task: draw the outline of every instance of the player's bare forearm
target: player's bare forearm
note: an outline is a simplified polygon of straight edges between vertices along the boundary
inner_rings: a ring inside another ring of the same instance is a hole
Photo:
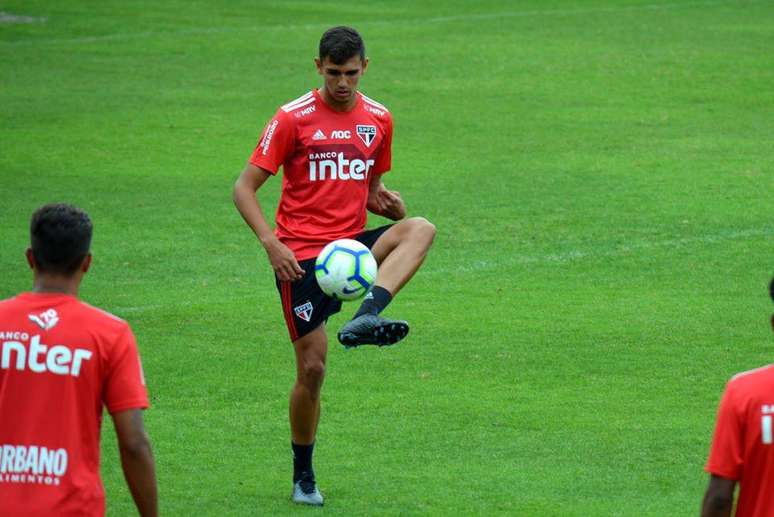
[[[713,475],[711,475],[702,505],[701,517],[730,517],[733,505],[733,497],[736,481]]]
[[[143,517],[154,517],[158,516],[157,495],[157,489],[155,475],[155,467],[149,441],[136,450],[121,449],[121,460],[125,478],[139,513]]]
[[[233,191],[233,198],[236,207],[242,217],[258,238],[262,244],[273,240],[275,237],[263,213],[256,195],[257,191],[269,177],[268,173],[257,167],[248,164],[235,183]]]
[[[113,418],[117,434],[123,472],[134,501],[139,513],[142,517],[158,517],[157,487],[155,473],[155,464],[149,439],[143,428],[142,415],[141,410],[136,409],[114,414]]]
[[[275,236],[264,215],[256,196],[256,192],[270,176],[269,172],[252,165],[248,164],[236,182],[233,191],[233,196],[235,204],[242,217],[258,238],[265,250],[272,267],[281,281],[291,281],[303,277],[303,271],[291,250],[286,246]]]

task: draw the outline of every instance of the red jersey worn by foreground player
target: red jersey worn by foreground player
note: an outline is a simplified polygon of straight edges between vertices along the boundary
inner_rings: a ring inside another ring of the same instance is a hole
[[[731,515],[734,489],[737,482],[740,486],[735,515],[739,517],[762,517],[774,515],[774,396],[774,364],[761,368],[737,374],[728,383],[721,399],[710,453],[705,469],[711,476],[703,504],[702,517]],[[774,279],[770,285],[771,296],[774,300]],[[774,316],[771,323],[774,328]]]
[[[35,212],[32,223],[32,248],[26,253],[35,275],[34,290],[0,302],[0,513],[4,516],[99,516],[105,514],[105,494],[99,474],[100,431],[104,405],[114,418],[125,475],[141,515],[156,515],[156,491],[153,461],[140,410],[148,407],[148,399],[134,336],[127,322],[77,300],[78,284],[92,260],[88,250],[91,234],[91,223],[84,212],[66,205],[48,205]]]

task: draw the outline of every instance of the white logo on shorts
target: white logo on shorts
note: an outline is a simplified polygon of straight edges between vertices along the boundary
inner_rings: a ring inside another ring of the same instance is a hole
[[[313,310],[313,306],[309,300],[307,302],[294,308],[294,313],[295,311],[296,316],[307,322],[310,321]]]

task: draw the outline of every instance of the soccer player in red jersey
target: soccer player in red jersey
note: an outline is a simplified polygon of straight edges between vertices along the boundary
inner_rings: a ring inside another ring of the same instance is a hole
[[[90,245],[93,224],[84,212],[70,205],[56,204],[43,206],[34,213],[31,224],[31,245],[26,254],[34,275],[33,290],[0,302],[0,515],[5,517],[102,516],[105,512],[105,493],[99,474],[100,454],[100,431],[104,405],[112,417],[116,430],[124,475],[141,516],[157,516],[157,494],[153,458],[140,411],[149,405],[134,335],[125,321],[80,301],[77,297],[78,288],[91,263]]]
[[[398,192],[389,190],[383,185],[382,176],[391,169],[392,117],[386,107],[358,92],[358,84],[368,65],[363,40],[353,28],[335,27],[323,33],[315,65],[323,80],[322,86],[282,106],[265,128],[258,144],[234,187],[234,201],[240,213],[264,247],[275,273],[286,322],[295,351],[297,375],[290,399],[290,420],[294,461],[293,500],[298,503],[322,505],[323,499],[316,486],[312,462],[312,454],[320,410],[320,392],[323,381],[328,344],[325,328],[327,318],[340,310],[341,303],[324,295],[317,285],[314,274],[315,257],[328,242],[341,238],[355,238],[370,248],[379,265],[376,283],[352,319],[338,333],[339,342],[348,347],[370,344],[381,346],[393,344],[405,337],[409,329],[408,322],[384,319],[379,314],[421,265],[435,236],[435,227],[422,217],[406,218],[406,207]],[[276,231],[272,231],[256,198],[256,192],[281,166],[283,170],[282,193],[276,216]],[[365,232],[366,210],[399,222]]]
[[[706,517],[731,516],[735,486],[740,485],[735,515],[739,517],[774,517],[774,405],[774,364],[759,368],[737,374],[728,383],[721,399],[710,453],[705,469],[710,475],[709,484],[704,497],[701,516]],[[769,287],[771,296],[774,301],[774,278]],[[772,316],[772,328],[774,328],[774,316]]]

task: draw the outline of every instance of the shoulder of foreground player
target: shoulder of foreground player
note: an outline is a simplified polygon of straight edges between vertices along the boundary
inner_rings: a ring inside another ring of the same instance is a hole
[[[759,386],[774,386],[774,364],[770,364],[761,367],[737,373],[728,381],[728,386],[738,390],[742,390],[753,389]]]
[[[382,104],[361,92],[358,92],[362,100],[362,105],[364,110],[382,120],[391,120],[392,116],[388,108]]]
[[[127,321],[105,310],[87,303],[83,301],[79,300],[79,310],[83,318],[89,322],[89,324],[95,325],[108,332],[112,331],[120,333],[124,332],[129,325]]]
[[[282,116],[283,114],[300,116],[302,114],[307,114],[314,111],[314,107],[317,102],[317,98],[314,93],[314,91],[309,91],[303,95],[284,104],[277,110],[277,115]]]
[[[0,300],[0,310],[13,304],[17,299],[16,295],[12,297]]]

